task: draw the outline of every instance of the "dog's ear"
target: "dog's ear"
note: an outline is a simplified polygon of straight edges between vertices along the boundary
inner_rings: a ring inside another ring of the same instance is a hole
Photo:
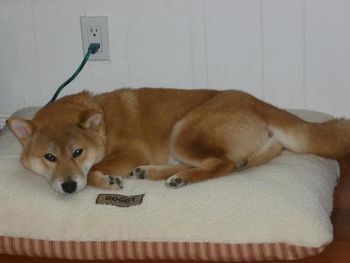
[[[79,126],[84,129],[98,129],[101,123],[102,123],[103,115],[101,111],[95,110],[88,110],[84,112],[83,113],[80,118],[80,121]]]
[[[17,117],[10,117],[6,122],[7,125],[14,134],[22,144],[23,145],[24,145],[28,142],[32,135],[34,131],[34,127],[31,121],[27,120]]]

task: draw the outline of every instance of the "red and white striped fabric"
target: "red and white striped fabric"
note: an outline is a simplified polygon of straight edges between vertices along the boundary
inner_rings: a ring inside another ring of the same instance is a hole
[[[282,243],[238,244],[203,243],[181,242],[154,242],[132,241],[57,241],[10,237],[0,236],[0,253],[25,256],[83,260],[184,260],[221,261],[252,261],[275,260],[294,260],[318,254],[324,250],[326,246],[315,248],[290,245]]]

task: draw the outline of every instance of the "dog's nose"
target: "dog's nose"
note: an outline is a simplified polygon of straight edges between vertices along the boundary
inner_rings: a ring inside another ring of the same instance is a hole
[[[62,184],[62,188],[64,192],[69,193],[73,193],[77,188],[77,183],[74,181],[68,181],[63,183]]]

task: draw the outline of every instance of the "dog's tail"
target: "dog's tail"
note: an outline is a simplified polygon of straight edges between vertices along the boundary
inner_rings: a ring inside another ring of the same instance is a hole
[[[350,120],[341,118],[337,119],[333,119],[322,123],[315,123],[307,122],[286,111],[275,108],[262,114],[267,122],[271,136],[284,146],[287,149],[297,153],[310,153],[333,159],[337,159],[346,155],[350,152]]]

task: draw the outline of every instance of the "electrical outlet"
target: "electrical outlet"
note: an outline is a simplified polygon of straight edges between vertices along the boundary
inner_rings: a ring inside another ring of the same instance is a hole
[[[108,36],[107,17],[94,17],[82,16],[80,18],[82,38],[83,51],[85,55],[87,51],[90,43],[100,43],[100,48],[95,54],[91,54],[89,60],[102,61],[109,60],[109,49]]]
[[[103,52],[103,47],[102,42],[101,31],[100,27],[89,27],[88,32],[89,39],[89,43],[99,43],[100,45],[100,47],[98,51],[96,52]]]

